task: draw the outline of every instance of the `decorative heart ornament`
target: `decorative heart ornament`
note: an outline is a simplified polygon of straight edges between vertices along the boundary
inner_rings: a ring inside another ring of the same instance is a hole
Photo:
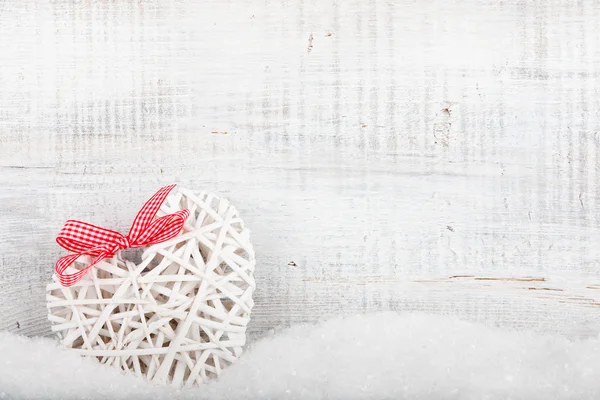
[[[148,233],[154,229],[168,234],[142,233],[125,237],[116,232],[84,224],[94,229],[84,237],[97,246],[90,250],[80,250],[82,241],[72,240],[70,246],[60,244],[75,253],[62,268],[60,259],[52,283],[47,286],[47,303],[52,330],[58,334],[62,345],[85,356],[96,357],[100,362],[135,374],[155,383],[194,386],[217,376],[241,355],[253,302],[255,255],[249,239],[249,233],[235,208],[226,200],[205,192],[197,194],[187,189],[179,188],[160,199],[160,210],[143,221],[139,222],[141,211],[133,224],[142,223]],[[138,264],[127,260],[121,248],[141,247],[140,243],[154,243],[146,247]],[[115,234],[117,246],[104,245],[96,238],[105,236]],[[63,230],[81,235],[81,227],[69,227],[70,220]],[[68,279],[87,268],[77,279]],[[182,225],[171,225],[176,218]]]

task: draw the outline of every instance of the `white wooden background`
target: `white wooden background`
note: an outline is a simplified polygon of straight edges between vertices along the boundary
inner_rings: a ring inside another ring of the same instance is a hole
[[[280,0],[242,1],[0,0],[0,328],[29,335],[49,334],[43,290],[57,258],[65,253],[53,240],[67,218],[77,218],[125,232],[138,208],[160,185],[177,181],[187,187],[213,190],[235,202],[252,231],[258,257],[256,303],[251,332],[339,315],[380,310],[420,310],[454,315],[491,324],[558,332],[571,336],[597,335],[600,331],[600,156],[600,2],[593,0],[464,0]]]

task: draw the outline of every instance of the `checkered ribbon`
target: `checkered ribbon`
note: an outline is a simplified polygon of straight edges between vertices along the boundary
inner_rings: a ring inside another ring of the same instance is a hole
[[[65,249],[75,253],[61,258],[56,262],[56,272],[62,286],[71,286],[80,280],[87,271],[105,258],[112,258],[119,251],[123,249],[139,247],[160,243],[168,240],[178,235],[182,229],[185,221],[189,215],[189,210],[183,210],[154,219],[160,207],[169,193],[176,185],[170,185],[160,189],[147,201],[138,213],[127,236],[123,236],[121,233],[92,225],[84,222],[73,220],[67,221],[56,239],[57,243]],[[83,269],[71,274],[64,274],[65,270],[79,258],[84,255],[96,257],[90,265]]]

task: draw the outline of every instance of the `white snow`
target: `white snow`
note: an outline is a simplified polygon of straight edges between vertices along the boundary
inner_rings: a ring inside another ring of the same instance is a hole
[[[220,380],[192,390],[152,386],[140,379],[126,375],[58,348],[51,339],[31,339],[4,332],[0,334],[0,398],[19,399],[138,399],[143,398],[176,399],[268,398],[277,399],[510,399],[600,399],[600,337],[581,341],[571,341],[561,337],[491,328],[446,317],[416,314],[400,314],[389,312],[328,321],[319,325],[299,326],[281,331],[254,344],[236,365],[232,366]]]

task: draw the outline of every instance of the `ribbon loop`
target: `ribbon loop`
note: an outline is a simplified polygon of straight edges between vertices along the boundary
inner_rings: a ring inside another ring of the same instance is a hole
[[[142,232],[137,240],[146,244],[155,244],[163,242],[177,235],[181,229],[179,226],[183,224],[189,215],[189,210],[182,210],[171,214],[169,214],[159,218],[154,221]]]
[[[156,244],[172,239],[180,233],[189,214],[189,210],[183,210],[155,219],[157,213],[165,199],[175,185],[170,185],[162,188],[158,191],[145,203],[136,216],[127,236],[123,236],[121,233],[76,220],[68,220],[56,239],[57,243],[65,249],[74,253],[63,257],[58,260],[55,267],[58,278],[63,286],[71,286],[81,280],[85,273],[105,258],[112,258],[118,251],[129,248],[140,247]],[[83,269],[71,274],[64,274],[64,271],[78,259],[85,255],[95,257],[94,261]]]
[[[60,246],[72,252],[79,252],[88,251],[87,254],[94,255],[88,252],[96,248],[101,251],[106,244],[117,243],[125,237],[118,232],[96,226],[85,222],[73,220],[68,220],[55,240]]]

